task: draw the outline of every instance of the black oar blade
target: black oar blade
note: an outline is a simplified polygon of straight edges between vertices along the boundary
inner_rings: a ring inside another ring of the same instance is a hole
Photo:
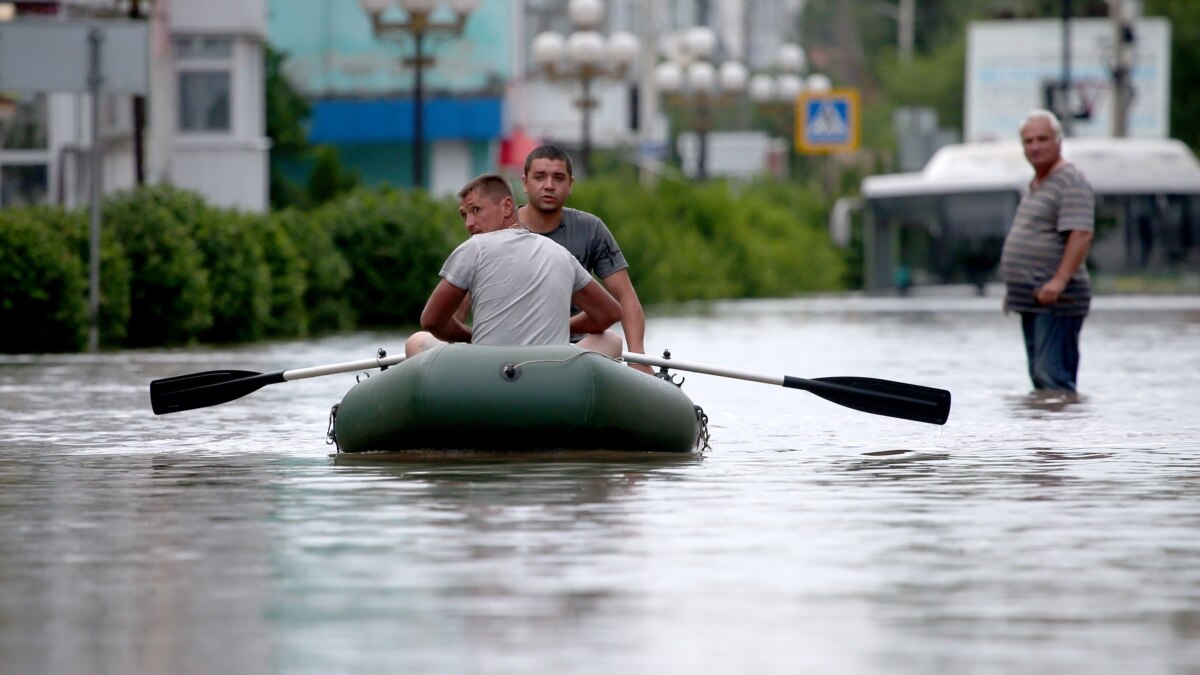
[[[283,382],[282,372],[262,374],[248,371],[230,370],[214,370],[178,376],[152,381],[150,386],[152,407],[155,414],[164,414],[217,405],[245,396],[268,384]]]
[[[951,393],[946,390],[880,379],[863,377],[832,377],[807,379],[784,376],[784,386],[806,390],[830,401],[862,412],[939,425],[945,424],[949,415],[951,403]]]

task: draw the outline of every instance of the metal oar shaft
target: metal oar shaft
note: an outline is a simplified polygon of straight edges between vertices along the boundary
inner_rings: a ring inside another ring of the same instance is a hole
[[[401,354],[387,357],[357,360],[317,366],[288,370],[282,372],[283,381],[289,381],[342,373],[371,368],[382,368],[398,364],[404,361],[406,357]]]
[[[635,353],[623,353],[623,359],[628,362],[662,367],[745,380],[783,386],[786,376],[778,375],[770,375],[750,372],[710,365],[670,359],[657,358]]]
[[[952,395],[946,390],[874,378],[858,377],[833,377],[808,379],[784,375],[769,375],[671,359],[650,357],[640,354],[626,353],[622,356],[627,362],[728,377],[804,390],[837,404],[869,413],[934,424],[944,424],[948,418]]]

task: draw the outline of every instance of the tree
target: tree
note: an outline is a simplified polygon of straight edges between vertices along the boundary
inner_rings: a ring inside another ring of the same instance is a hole
[[[1164,16],[1171,21],[1172,43],[1171,47],[1170,122],[1171,135],[1185,142],[1195,151],[1200,152],[1200,88],[1196,85],[1200,77],[1200,4],[1190,0],[1146,0],[1144,11],[1145,16]]]
[[[267,45],[265,59],[266,133],[272,140],[270,171],[270,198],[272,207],[278,209],[290,206],[305,207],[320,204],[356,186],[360,182],[357,174],[345,168],[336,150],[331,146],[312,146],[308,140],[306,122],[311,113],[311,104],[292,85],[283,72],[286,54]],[[289,176],[288,166],[295,174],[303,168],[308,170],[307,188],[298,180]]]

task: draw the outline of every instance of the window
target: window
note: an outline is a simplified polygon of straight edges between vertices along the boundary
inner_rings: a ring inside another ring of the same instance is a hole
[[[48,123],[46,94],[7,94],[0,92],[0,150],[47,150]]]
[[[0,93],[0,207],[26,206],[46,203],[49,189],[49,168],[47,97],[43,94],[22,94]]]
[[[229,99],[230,81],[230,72],[212,71],[196,71],[194,72],[181,72],[179,82],[180,104],[180,130],[190,132],[230,131],[230,103]]]
[[[178,73],[179,113],[179,127],[182,132],[195,133],[222,133],[231,131],[232,51],[232,40],[227,38],[195,36],[176,37],[173,44]]]
[[[19,207],[45,204],[47,200],[48,184],[48,172],[46,163],[36,163],[34,164],[16,164],[0,166],[0,205],[7,207]]]

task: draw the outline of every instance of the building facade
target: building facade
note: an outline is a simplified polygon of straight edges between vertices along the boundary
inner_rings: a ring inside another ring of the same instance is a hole
[[[91,182],[89,154],[95,145],[101,154],[100,189],[105,194],[144,183],[166,183],[198,192],[211,204],[255,211],[267,209],[269,140],[266,136],[263,61],[266,30],[266,0],[159,0],[151,4],[114,0],[77,0],[60,2],[15,2],[5,17],[5,30],[20,30],[35,23],[93,23],[146,21],[146,92],[142,98],[128,93],[102,93],[99,100],[98,138],[92,143],[90,93],[61,91],[6,91],[0,85],[0,206],[55,204],[73,208],[87,204]],[[131,10],[135,4],[147,7],[145,14],[130,18]],[[0,64],[0,68],[22,67],[14,64]]]

